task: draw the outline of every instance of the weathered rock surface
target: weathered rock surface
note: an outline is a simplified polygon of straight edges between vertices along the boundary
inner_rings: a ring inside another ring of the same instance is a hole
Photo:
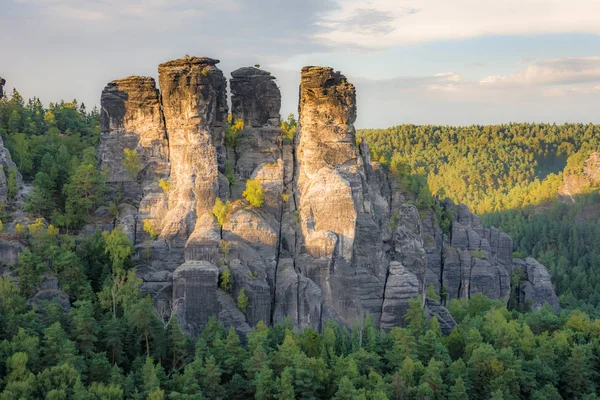
[[[446,294],[446,300],[454,298],[467,298],[478,293],[494,299],[501,299],[506,303],[510,295],[510,275],[512,271],[512,241],[508,235],[499,231],[495,228],[484,228],[479,217],[471,213],[465,205],[455,206],[447,202],[444,206],[454,217],[451,223],[451,229],[449,237],[436,231],[434,235],[436,238],[435,243],[439,256],[429,258],[428,274],[427,285],[432,284]]]
[[[436,317],[440,323],[441,332],[445,335],[449,335],[457,324],[453,317],[451,315],[447,308],[443,307],[438,300],[432,299],[427,299],[425,304],[425,308],[428,318]]]
[[[119,207],[116,225],[121,226],[134,243],[140,243],[145,239],[144,220],[158,230],[166,211],[166,197],[158,183],[160,179],[166,178],[169,173],[169,149],[159,95],[154,79],[149,77],[132,76],[109,83],[101,95],[101,132],[99,150],[100,166],[108,171],[108,182],[114,198],[121,198],[123,202]],[[125,151],[135,151],[134,161],[139,163],[139,171],[134,168],[125,168]]]
[[[546,267],[541,264],[536,260],[532,258],[528,258],[524,260],[514,259],[514,268],[520,268],[523,272],[523,278],[521,282],[519,303],[524,305],[529,308],[539,309],[546,303],[551,307],[553,311],[558,312],[559,308],[559,302],[550,279],[550,276]]]
[[[301,77],[299,130],[292,144],[282,139],[280,125],[281,94],[271,73],[251,67],[234,70],[231,80],[232,125],[244,128],[234,133],[227,125],[226,82],[214,59],[187,57],[159,65],[160,94],[151,78],[130,77],[107,85],[102,97],[103,128],[99,159],[109,169],[110,183],[123,194],[116,222],[137,245],[137,271],[144,281],[143,289],[153,294],[156,303],[171,304],[184,331],[196,336],[212,315],[243,335],[261,320],[271,325],[289,316],[297,328],[311,327],[319,331],[330,318],[348,327],[360,322],[368,313],[383,330],[403,324],[410,300],[421,296],[427,314],[438,318],[444,333],[449,333],[456,324],[443,305],[449,298],[467,298],[477,293],[508,301],[512,268],[523,268],[527,278],[521,289],[522,302],[558,305],[545,268],[534,261],[512,262],[512,239],[494,228],[484,229],[480,219],[462,205],[442,204],[450,218],[449,230],[443,231],[435,214],[408,203],[412,195],[402,191],[396,179],[391,179],[379,163],[372,161],[366,143],[357,144],[354,126],[356,115],[355,87],[340,73],[325,67],[304,67]],[[258,179],[264,190],[264,205],[256,209],[242,197],[248,179]],[[124,147],[138,150],[141,172],[135,178],[128,175],[123,163]],[[217,196],[231,204],[224,226],[219,226],[212,212]],[[425,298],[425,287],[430,284],[443,295],[442,302]],[[237,302],[243,291],[249,302],[243,310],[238,309]],[[231,284],[221,289],[219,279],[227,271]],[[164,191],[156,183],[162,178],[171,187]],[[151,238],[143,222],[150,225],[157,235]]]
[[[21,251],[25,249],[24,245],[17,241],[12,239],[0,239],[0,266],[11,266],[15,265],[18,260],[18,257]]]
[[[228,110],[226,98],[226,81],[222,73],[216,66],[218,59],[186,57],[159,65],[159,80],[161,89],[163,110],[169,139],[169,152],[171,168],[168,208],[160,235],[167,240],[172,248],[185,246],[185,259],[196,259],[217,262],[220,237],[220,229],[211,211],[216,198],[220,194],[219,186],[223,181],[219,179],[219,158]]]
[[[6,83],[5,78],[4,80],[1,76],[0,78],[0,97],[1,99],[4,95],[4,91],[3,93],[4,87],[4,86]]]
[[[36,294],[27,302],[35,309],[38,308],[42,303],[49,302],[56,302],[63,308],[64,312],[69,312],[71,305],[69,298],[62,290],[59,284],[58,279],[54,276],[46,276],[38,286]]]
[[[366,163],[356,144],[354,124],[356,117],[356,96],[354,86],[348,82],[344,76],[330,68],[318,67],[304,67],[301,74],[299,117],[300,128],[297,140],[296,156],[297,166],[295,185],[299,219],[299,230],[296,266],[300,272],[308,276],[322,289],[325,311],[344,324],[351,325],[359,321],[368,313],[376,320],[380,320],[388,261],[384,256],[382,233],[374,215],[371,198],[376,194],[371,193],[367,180]]]
[[[233,326],[239,333],[244,335],[250,331],[250,327],[245,321],[245,316],[237,308],[231,297],[227,295],[218,287],[219,269],[214,265],[206,261],[187,261],[174,272],[173,279],[173,301],[174,309],[177,314],[179,322],[184,331],[194,336],[200,333],[203,327],[211,316],[218,316],[220,321],[227,327]]]
[[[403,317],[409,308],[409,300],[417,298],[420,293],[421,284],[418,278],[400,263],[396,261],[391,261],[389,268],[389,274],[385,289],[385,297],[383,302],[381,322],[379,326],[383,329],[390,329],[395,326],[400,326],[404,325],[404,321]]]
[[[15,163],[13,162],[9,151],[4,145],[2,138],[0,138],[0,201],[6,202],[8,198],[8,179],[11,169],[15,172],[16,176],[17,192],[21,192],[23,185],[21,173],[18,170]]]

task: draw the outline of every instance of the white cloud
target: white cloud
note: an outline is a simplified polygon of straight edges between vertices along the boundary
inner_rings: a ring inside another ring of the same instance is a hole
[[[489,76],[479,81],[483,85],[511,86],[528,85],[534,86],[537,85],[576,85],[594,83],[600,83],[600,56],[593,57],[571,58],[562,58],[549,60],[533,64],[516,73],[502,76]]]
[[[399,0],[336,0],[340,8],[322,14],[317,24],[328,29],[314,36],[326,44],[373,49],[387,48],[400,44],[424,42],[428,41],[469,38],[486,35],[503,35],[549,33],[593,33],[600,34],[600,1],[596,0]]]

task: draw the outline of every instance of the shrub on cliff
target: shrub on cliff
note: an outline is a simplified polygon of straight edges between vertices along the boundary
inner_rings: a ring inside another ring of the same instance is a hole
[[[136,179],[137,175],[141,169],[141,166],[137,151],[136,149],[124,148],[124,158],[122,163],[126,170],[128,176],[132,179]]]
[[[237,298],[237,306],[240,311],[245,314],[248,304],[249,299],[245,293],[245,289],[241,289]]]
[[[226,148],[235,148],[237,144],[239,138],[239,134],[244,128],[244,121],[241,119],[236,119],[234,122],[230,113],[228,117],[228,123],[225,132],[224,140]]]
[[[143,228],[144,232],[148,233],[151,240],[155,240],[158,236],[154,227],[151,221],[147,219],[146,218],[143,222]]]
[[[231,205],[229,201],[224,202],[218,197],[217,197],[214,205],[212,211],[213,214],[216,218],[218,222],[221,227],[227,222],[228,215],[231,209]]]
[[[246,188],[242,194],[245,199],[254,207],[261,207],[264,203],[264,194],[262,185],[259,179],[249,179],[246,183]]]

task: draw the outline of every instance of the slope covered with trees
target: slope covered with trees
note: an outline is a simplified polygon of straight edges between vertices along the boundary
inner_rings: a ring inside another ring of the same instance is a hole
[[[551,274],[553,283],[564,307],[583,309],[593,315],[598,315],[600,308],[600,230],[599,215],[600,194],[592,193],[584,195],[575,196],[573,204],[557,200],[543,206],[530,206],[518,209],[486,214],[483,219],[485,223],[499,227],[514,239],[514,248],[518,256],[529,255],[533,256],[546,266]]]
[[[483,216],[484,223],[495,226],[512,237],[517,257],[533,256],[549,268],[557,293],[561,296],[561,305],[568,307],[582,307],[596,315],[600,301],[600,238],[598,185],[583,179],[577,190],[583,194],[561,199],[565,181],[575,181],[584,175],[585,164],[591,154],[600,150],[600,126],[577,124],[554,125],[542,124],[507,124],[509,125],[460,127],[403,125],[383,130],[361,130],[357,135],[366,140],[372,152],[373,158],[380,161],[401,179],[426,182],[433,195],[439,198],[447,197],[456,203],[463,203]]]
[[[358,139],[365,138],[371,150],[372,158],[404,174],[424,175],[433,194],[439,198],[447,197],[456,203],[464,203],[474,212],[478,214],[517,208],[542,202],[556,197],[562,184],[563,174],[581,174],[585,161],[591,153],[600,150],[600,126],[577,124],[554,125],[540,124],[510,124],[506,125],[458,127],[401,125],[383,130],[362,130],[357,132]]]
[[[55,226],[66,229],[81,227],[87,221],[89,214],[103,201],[104,179],[97,166],[96,153],[99,137],[99,115],[96,109],[88,112],[83,104],[79,105],[76,100],[68,102],[51,103],[46,109],[38,98],[31,99],[26,103],[15,89],[9,99],[4,98],[0,103],[0,133],[16,164],[24,179],[33,185],[24,210],[52,221]]]

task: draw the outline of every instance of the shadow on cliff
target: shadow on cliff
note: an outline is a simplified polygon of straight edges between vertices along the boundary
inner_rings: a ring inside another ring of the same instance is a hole
[[[494,225],[512,237],[515,257],[532,256],[548,267],[555,290],[560,297],[561,306],[568,308],[583,308],[587,313],[597,314],[597,309],[600,305],[600,266],[600,194],[596,192],[574,196],[567,199],[559,198],[543,204],[485,214],[481,217],[486,226]]]

